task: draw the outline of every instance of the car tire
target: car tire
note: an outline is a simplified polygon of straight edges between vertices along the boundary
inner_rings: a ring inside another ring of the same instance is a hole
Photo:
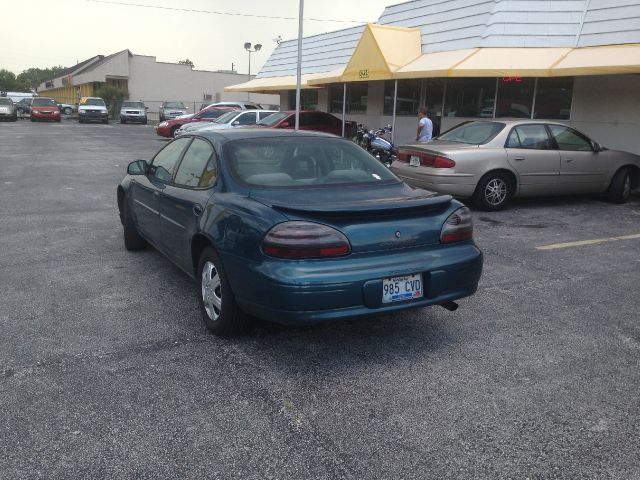
[[[146,240],[137,232],[136,227],[128,207],[125,203],[122,212],[122,218],[124,242],[126,250],[131,251],[138,251],[144,249],[147,245]]]
[[[30,117],[30,121],[33,122],[37,121],[32,117]]]
[[[616,204],[626,203],[631,193],[631,171],[627,168],[621,168],[613,177],[608,193],[609,201]]]
[[[61,118],[59,118],[55,120],[57,123],[61,123]]]
[[[506,173],[497,172],[489,173],[482,177],[477,186],[472,199],[474,204],[481,210],[490,211],[496,211],[504,208],[510,200],[513,195],[515,190],[512,179]]]
[[[122,118],[121,117],[120,122],[121,124],[125,124],[126,122],[126,120]]]
[[[147,125],[148,124],[148,120],[145,118],[142,123],[143,125]]]
[[[177,131],[179,130],[180,126],[175,126],[171,128],[170,134],[171,138],[176,138],[177,136]]]
[[[73,112],[72,108],[66,107],[63,112],[64,112],[65,115],[71,115]]]
[[[17,115],[15,116],[10,120],[13,122],[17,122],[18,118]]]
[[[238,306],[223,268],[221,260],[213,248],[206,247],[199,258],[196,280],[198,301],[204,325],[214,335],[222,337],[236,335],[248,328],[249,318]]]
[[[109,124],[109,120],[107,119],[106,119],[102,122],[105,124]]]

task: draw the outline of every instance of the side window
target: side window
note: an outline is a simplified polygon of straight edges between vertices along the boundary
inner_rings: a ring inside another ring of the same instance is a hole
[[[299,121],[300,127],[304,127],[313,126],[313,118],[310,112],[301,112],[299,116]],[[292,117],[291,121],[293,126],[295,122],[295,117]]]
[[[249,113],[246,113],[239,116],[236,120],[239,124],[240,125],[252,125],[256,123],[256,114],[253,112]]]
[[[191,138],[181,138],[171,142],[160,151],[154,158],[152,162],[152,176],[164,182],[168,182],[170,181],[177,163],[182,153],[189,142]]]
[[[592,144],[587,138],[571,129],[570,128],[558,125],[547,125],[551,131],[552,136],[555,140],[558,146],[559,150],[568,151],[593,151]]]
[[[174,181],[175,185],[193,188],[199,187],[204,176],[205,170],[213,156],[213,147],[207,141],[197,138],[195,138],[184,155],[182,161],[179,166]],[[215,170],[215,162],[213,168]]]
[[[506,147],[509,148],[534,149],[537,150],[548,150],[552,149],[550,140],[547,133],[545,126],[541,124],[532,124],[528,125],[521,125],[514,128],[509,136]]]
[[[260,112],[258,113],[259,117],[259,120],[261,120],[268,117],[269,116],[273,114],[273,112]]]

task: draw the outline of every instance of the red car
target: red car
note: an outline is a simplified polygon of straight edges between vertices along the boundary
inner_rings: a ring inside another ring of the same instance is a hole
[[[342,137],[342,120],[328,113],[317,111],[300,111],[299,126],[300,130],[306,130],[329,133]],[[295,126],[295,111],[283,111],[275,113],[258,122],[257,126],[276,128],[293,129]],[[353,121],[345,121],[345,137],[350,138],[355,137],[357,130],[357,123]]]
[[[60,109],[54,99],[45,97],[34,97],[31,104],[31,114],[30,119],[33,123],[38,120],[52,120],[57,122],[61,122],[61,118]]]
[[[156,133],[161,136],[170,138],[175,137],[178,129],[183,125],[196,122],[212,122],[225,113],[236,109],[232,107],[208,107],[195,114],[187,115],[177,118],[161,122],[156,128]]]

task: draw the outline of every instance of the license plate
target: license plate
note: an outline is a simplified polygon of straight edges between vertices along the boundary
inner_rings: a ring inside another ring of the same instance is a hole
[[[387,278],[383,279],[382,292],[382,303],[390,303],[400,301],[412,300],[413,299],[423,297],[424,294],[421,274],[416,274],[404,276]]]
[[[419,157],[417,156],[411,156],[410,159],[410,163],[409,161],[410,166],[417,167],[421,165],[421,162]]]

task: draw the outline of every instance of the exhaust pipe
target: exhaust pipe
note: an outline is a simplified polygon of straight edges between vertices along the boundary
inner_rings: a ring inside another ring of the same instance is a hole
[[[439,304],[439,305],[447,310],[452,312],[457,310],[459,306],[456,302],[452,301],[448,301],[441,304]]]

